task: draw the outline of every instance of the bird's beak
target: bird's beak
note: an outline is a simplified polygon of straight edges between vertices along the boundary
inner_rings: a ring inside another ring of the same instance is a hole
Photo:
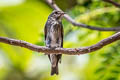
[[[63,12],[62,12],[60,16],[61,17],[65,16],[63,15],[67,13]]]
[[[59,19],[63,18],[64,14],[67,14],[65,12],[61,12],[61,15],[60,13]]]
[[[67,13],[63,12],[61,14],[63,15]]]

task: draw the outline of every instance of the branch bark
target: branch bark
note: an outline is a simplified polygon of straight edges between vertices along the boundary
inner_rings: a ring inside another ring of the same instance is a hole
[[[104,31],[120,31],[120,27],[108,28],[101,28],[96,26],[92,26],[80,23],[77,22],[73,19],[67,14],[65,14],[64,17],[65,19],[75,26],[86,28],[93,30]],[[54,0],[46,0],[46,1],[53,9],[58,10],[60,10],[63,11],[56,5]]]
[[[119,8],[120,8],[120,4],[114,1],[110,0],[102,0],[109,3],[110,3],[115,6]]]
[[[0,37],[0,42],[12,45],[17,46],[23,47],[29,49],[33,51],[46,53],[49,54],[61,54],[76,55],[84,54],[99,50],[100,49],[105,46],[118,40],[120,40],[120,32],[119,32],[115,34],[103,40],[102,40],[96,44],[91,46],[79,48],[60,48],[52,49],[42,46],[35,45],[21,40],[12,39],[3,37]]]

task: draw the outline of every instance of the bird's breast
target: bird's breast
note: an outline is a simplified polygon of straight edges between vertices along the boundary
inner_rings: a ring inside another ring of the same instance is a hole
[[[56,40],[59,40],[61,36],[61,34],[60,30],[61,32],[60,28],[61,30],[59,23],[55,22],[53,23],[52,24],[49,31],[50,32],[49,35],[51,39],[51,45],[52,43],[51,47],[54,46],[52,47],[57,46],[58,46],[60,45],[56,42],[59,42]]]

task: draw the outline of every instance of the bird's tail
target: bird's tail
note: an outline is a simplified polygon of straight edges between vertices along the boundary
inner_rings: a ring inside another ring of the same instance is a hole
[[[51,54],[47,56],[49,57],[51,64],[51,75],[55,75],[54,74],[58,75],[59,74],[58,67],[58,63],[61,57],[61,53],[60,55]]]
[[[59,73],[58,69],[58,65],[54,66],[56,67],[51,66],[51,75],[55,75],[54,74],[58,75]]]

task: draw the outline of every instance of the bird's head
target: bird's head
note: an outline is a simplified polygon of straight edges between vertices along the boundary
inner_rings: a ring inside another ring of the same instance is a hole
[[[50,14],[50,17],[54,18],[56,20],[61,20],[63,16],[65,13],[61,11],[55,10]]]

